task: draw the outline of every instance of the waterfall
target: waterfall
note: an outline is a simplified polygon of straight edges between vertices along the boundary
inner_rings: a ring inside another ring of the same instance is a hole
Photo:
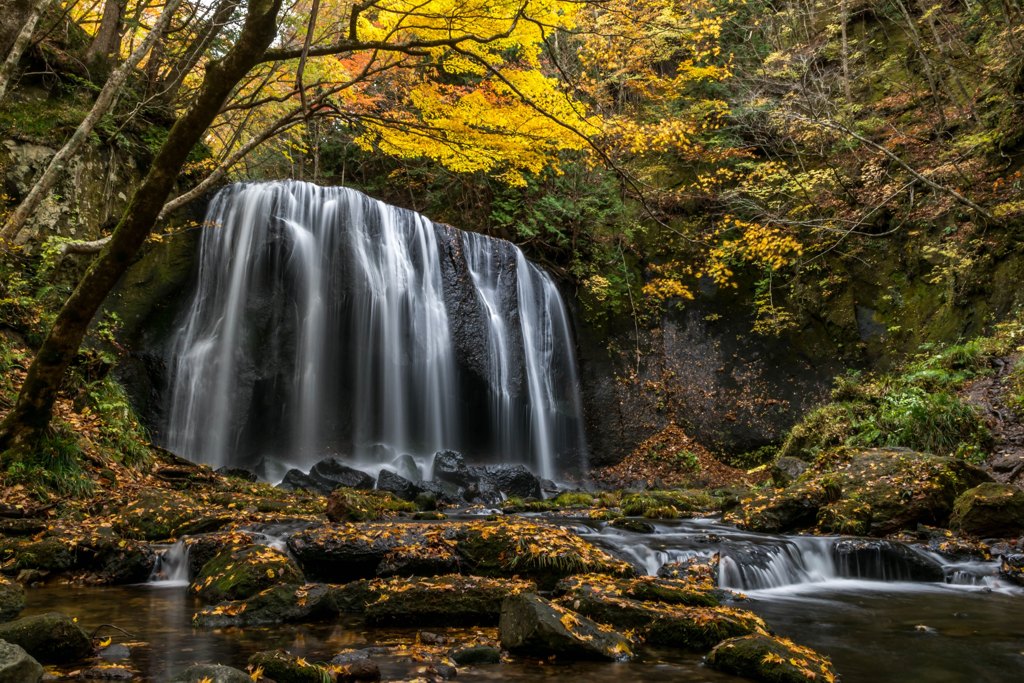
[[[149,580],[149,583],[155,586],[170,587],[188,586],[190,581],[189,570],[189,546],[183,537],[167,548],[158,556]]]
[[[379,465],[405,453],[424,460],[441,449],[459,450],[475,463],[524,463],[546,478],[581,465],[585,453],[570,319],[554,281],[510,243],[434,223],[417,213],[384,204],[353,190],[288,181],[236,184],[217,193],[208,210],[193,294],[169,348],[169,411],[161,439],[171,451],[213,466],[285,465],[307,468],[327,455],[346,457],[355,464]]]

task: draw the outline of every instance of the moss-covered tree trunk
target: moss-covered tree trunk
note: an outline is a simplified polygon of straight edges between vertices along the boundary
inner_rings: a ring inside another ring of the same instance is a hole
[[[136,191],[107,244],[90,266],[77,287],[60,311],[50,331],[31,364],[15,405],[0,425],[0,452],[32,445],[49,424],[55,399],[66,370],[76,354],[91,321],[101,304],[132,261],[151,230],[190,151],[201,138],[236,85],[261,58],[275,36],[281,0],[249,0],[246,20],[237,41],[224,58],[209,65],[197,98],[171,129],[141,186]]]

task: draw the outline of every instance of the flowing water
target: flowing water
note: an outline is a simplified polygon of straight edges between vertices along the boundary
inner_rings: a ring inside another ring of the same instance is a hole
[[[510,243],[436,224],[414,212],[390,206],[352,190],[288,181],[230,186],[213,199],[206,217],[193,296],[170,347],[170,407],[162,439],[168,448],[191,459],[217,466],[261,467],[269,479],[291,465],[305,470],[325,456],[343,455],[356,464],[376,466],[408,453],[429,467],[429,456],[442,449],[456,449],[475,462],[523,463],[549,479],[564,469],[581,469],[585,452],[572,336],[567,311],[553,280]]]
[[[1024,680],[1024,620],[1020,620],[1024,591],[997,578],[998,562],[973,560],[951,561],[918,548],[875,540],[771,535],[744,532],[712,520],[690,520],[657,525],[655,534],[643,534],[607,527],[577,527],[582,536],[630,561],[648,575],[666,563],[719,554],[719,585],[744,593],[748,600],[737,605],[760,614],[774,631],[829,655],[846,683],[974,683]]]
[[[1020,617],[1024,591],[998,580],[995,562],[950,562],[928,552],[896,544],[855,539],[776,536],[743,532],[708,519],[657,524],[654,535],[560,520],[591,541],[634,563],[641,572],[654,573],[662,564],[697,556],[720,556],[720,583],[747,596],[735,605],[758,612],[776,632],[831,656],[845,683],[989,683],[1024,680],[1024,621]],[[180,569],[187,561],[183,543],[167,548],[151,584],[114,588],[47,587],[30,591],[27,614],[56,610],[71,613],[89,630],[101,624],[115,624],[145,643],[134,647],[131,662],[151,681],[164,681],[193,662],[217,662],[242,667],[255,651],[280,647],[313,660],[326,660],[342,649],[381,645],[408,645],[416,639],[416,629],[368,628],[356,618],[335,623],[202,631],[190,628],[190,615],[200,606],[187,595]],[[552,666],[517,662],[460,669],[458,681],[500,681],[588,680],[594,683],[619,683],[623,680],[693,683],[721,683],[739,680],[704,668],[701,656],[659,649],[643,651],[639,660],[625,664],[571,664]],[[416,676],[418,664],[394,652],[379,659],[385,679],[405,679]],[[281,547],[282,539],[295,528],[265,530],[261,542]],[[430,628],[456,641],[467,632],[457,629]],[[906,580],[935,573],[934,580]]]

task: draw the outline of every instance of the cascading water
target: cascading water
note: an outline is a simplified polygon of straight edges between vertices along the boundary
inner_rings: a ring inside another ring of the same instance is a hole
[[[349,455],[355,463],[380,464],[404,453],[426,458],[441,449],[456,449],[475,461],[525,463],[547,478],[563,467],[580,467],[584,452],[574,354],[567,311],[553,281],[512,244],[436,224],[414,212],[390,206],[349,189],[320,187],[300,181],[234,185],[220,192],[211,203],[202,240],[195,292],[170,350],[170,406],[164,439],[168,449],[213,466],[254,466],[261,460],[306,468],[327,455]]]
[[[745,591],[773,590],[780,591],[829,590],[844,585],[886,585],[927,586],[942,585],[968,587],[1008,588],[997,579],[998,563],[993,561],[965,560],[954,562],[933,553],[901,543],[877,539],[835,537],[779,536],[746,532],[710,519],[694,519],[659,526],[654,534],[640,534],[609,526],[597,530],[586,526],[576,529],[585,537],[635,565],[642,573],[656,574],[663,565],[699,559],[706,562],[713,554],[718,556],[718,586]]]

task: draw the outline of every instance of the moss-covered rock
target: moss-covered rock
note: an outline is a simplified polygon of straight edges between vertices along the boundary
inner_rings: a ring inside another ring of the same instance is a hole
[[[656,529],[652,523],[633,517],[621,517],[612,520],[608,525],[615,528],[622,529],[636,533],[650,534],[655,533]]]
[[[827,533],[853,533],[882,536],[913,528],[919,524],[945,526],[949,521],[957,495],[990,479],[986,473],[960,460],[902,449],[860,449],[843,449],[821,457],[810,470],[788,487],[742,500],[741,506],[726,515],[726,519],[751,530],[775,533],[809,529]]]
[[[25,606],[25,593],[20,584],[14,583],[9,581],[0,574],[0,622],[8,621],[16,617]]]
[[[1024,554],[1011,554],[1001,558],[999,576],[1002,578],[1020,586],[1024,586]]]
[[[14,559],[13,568],[17,570],[36,570],[46,572],[64,572],[70,570],[76,566],[77,559],[76,555],[77,543],[75,539],[58,538],[54,535],[37,540],[16,540],[9,547]]]
[[[498,664],[501,660],[501,651],[497,648],[486,645],[476,645],[454,650],[451,654],[451,658],[457,664],[461,666],[467,666],[485,664]]]
[[[1008,484],[984,483],[961,494],[956,500],[950,522],[951,528],[971,535],[985,538],[1017,536],[1024,532],[1024,491]]]
[[[78,563],[82,569],[89,571],[86,581],[107,585],[118,585],[145,582],[151,574],[156,561],[156,553],[148,543],[118,537],[111,532],[95,534],[82,540],[78,547]]]
[[[413,503],[400,499],[388,491],[378,490],[364,490],[349,488],[339,488],[332,491],[328,499],[326,515],[331,522],[358,522],[380,520],[392,517],[401,512],[411,513],[417,509]]]
[[[629,643],[624,636],[583,616],[531,593],[525,593],[508,597],[502,605],[499,630],[502,647],[516,654],[539,658],[553,657],[565,660],[624,660],[632,656]]]
[[[560,603],[598,622],[634,632],[649,643],[674,647],[692,651],[705,651],[725,639],[765,630],[765,624],[759,617],[747,611],[718,606],[718,596],[712,591],[695,591],[685,586],[684,582],[663,579],[640,580],[619,582],[594,580],[577,585],[560,599]]]
[[[795,457],[789,456],[783,456],[777,458],[770,468],[770,474],[772,482],[776,487],[786,487],[792,483],[810,467],[810,463]]]
[[[0,640],[0,683],[38,683],[42,678],[44,672],[43,667],[20,646]]]
[[[89,637],[70,617],[56,612],[25,617],[0,625],[0,640],[18,645],[42,663],[61,663],[79,660],[91,655],[93,650]]]
[[[307,662],[303,659],[292,655],[282,650],[275,650],[256,653],[250,657],[249,664],[255,669],[262,670],[263,676],[278,683],[321,683],[334,679],[326,667]]]
[[[806,683],[810,681],[834,681],[838,678],[828,658],[808,648],[800,646],[786,639],[762,634],[755,634],[726,640],[714,648],[705,661],[709,667],[733,674],[768,683]]]
[[[699,608],[691,607],[666,607],[658,606],[655,615],[643,632],[648,643],[693,651],[705,651],[725,639],[765,631],[765,623],[756,615],[749,611],[728,607]]]
[[[219,512],[211,510],[201,503],[179,492],[161,489],[152,489],[142,493],[138,499],[129,503],[117,517],[115,523],[115,529],[125,537],[146,540],[161,540],[172,539],[182,535],[213,531],[229,524],[233,519],[232,515],[224,511]]]
[[[224,665],[208,664],[197,664],[189,667],[171,679],[170,683],[251,683],[252,679],[247,673]]]
[[[621,499],[622,512],[627,515],[637,515],[655,519],[662,518],[677,518],[681,516],[691,516],[698,513],[713,512],[719,508],[719,500],[706,491],[700,490],[653,490],[640,493],[628,494]]]
[[[199,574],[204,566],[220,553],[227,549],[236,550],[254,544],[256,539],[253,535],[247,532],[232,530],[186,537],[182,541],[187,549],[188,567],[188,575],[190,580],[194,580]]]
[[[719,553],[709,556],[695,556],[682,560],[667,563],[659,568],[657,574],[658,578],[674,579],[684,581],[688,585],[702,588],[706,590],[718,585],[719,562],[720,558]]]
[[[370,583],[370,589],[375,598],[365,608],[367,622],[373,624],[392,624],[425,626],[474,625],[498,624],[503,602],[507,597],[535,590],[534,583],[516,580],[453,575],[430,578],[377,580]]]
[[[566,529],[551,525],[542,525],[515,517],[487,522],[475,522],[462,525],[458,530],[456,551],[473,573],[488,576],[505,576],[513,574],[536,581],[541,589],[551,589],[562,578],[576,574],[599,573],[623,577],[635,576],[635,570],[631,565],[615,558]]]
[[[346,524],[342,523],[310,528],[297,533],[289,538],[288,546],[308,576],[314,579],[339,583],[380,576],[427,576],[457,572],[458,559],[453,550],[453,526],[432,524],[402,525],[378,523]]]
[[[209,604],[245,599],[277,584],[301,584],[304,580],[298,566],[285,554],[275,549],[261,545],[251,545],[240,548],[227,548],[206,563],[190,587],[190,592]]]
[[[341,609],[339,598],[347,598],[345,606],[356,601],[355,590],[336,597],[337,589],[321,584],[306,584],[301,586],[291,585],[282,585],[271,587],[245,600],[227,602],[203,608],[192,616],[193,626],[206,628],[242,627],[313,621],[331,617],[346,609]],[[362,594],[364,604],[369,598],[369,593],[364,590]]]
[[[702,575],[698,578],[671,578],[646,576],[634,578],[617,578],[606,575],[594,574],[568,577],[559,582],[555,589],[555,594],[571,599],[577,593],[598,594],[630,598],[635,600],[661,602],[673,605],[702,606],[718,606],[729,591],[716,589],[713,582]]]

